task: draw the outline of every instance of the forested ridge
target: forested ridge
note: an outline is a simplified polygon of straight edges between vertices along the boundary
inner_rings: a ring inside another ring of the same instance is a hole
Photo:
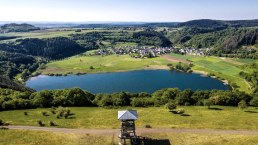
[[[257,28],[258,20],[242,21],[230,21],[208,20],[195,20],[187,22],[178,24],[181,28],[175,31],[169,32],[168,36],[173,43],[181,47],[202,48],[211,48],[210,54],[213,55],[227,57],[250,58],[258,58],[258,26]]]
[[[0,77],[0,88],[3,88],[10,89],[18,91],[24,92],[28,91],[26,92],[33,92],[35,91],[31,89],[26,87],[19,83],[15,82],[7,77],[1,76]]]
[[[34,72],[39,68],[44,68],[44,64],[50,60],[54,60],[61,59],[78,54],[82,53],[86,51],[88,47],[86,46],[83,47],[72,40],[68,38],[60,37],[53,38],[41,39],[35,38],[19,39],[14,42],[16,43],[8,43],[0,44],[0,61],[1,65],[0,69],[1,75],[6,76],[12,79],[18,74],[21,74],[21,79],[26,79]]]

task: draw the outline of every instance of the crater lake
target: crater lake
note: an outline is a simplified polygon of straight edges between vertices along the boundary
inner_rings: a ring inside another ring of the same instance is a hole
[[[157,90],[165,88],[178,88],[182,90],[184,89],[201,90],[210,90],[214,89],[223,90],[227,90],[231,87],[216,79],[199,74],[193,73],[187,73],[175,71],[161,70],[140,70],[138,71],[120,72],[104,73],[92,74],[80,75],[58,76],[54,76],[38,75],[40,76],[30,78],[25,85],[36,90],[39,91],[47,89],[51,90],[58,89],[71,88],[78,87],[82,89],[86,90],[92,93],[109,93],[120,92],[122,91],[136,93],[143,92],[152,93]]]

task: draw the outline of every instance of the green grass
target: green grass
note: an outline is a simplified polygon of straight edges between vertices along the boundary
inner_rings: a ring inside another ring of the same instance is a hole
[[[250,64],[258,62],[258,60],[254,59],[240,59],[236,58],[238,59],[234,59],[235,61],[246,64]]]
[[[126,71],[134,70],[147,69],[153,69],[158,68],[161,66],[165,66],[161,68],[164,68],[169,69],[166,66],[169,61],[165,59],[160,57],[149,59],[136,59],[132,58],[128,55],[112,55],[108,56],[104,56],[106,57],[98,56],[76,56],[66,59],[59,61],[55,61],[47,64],[47,69],[43,70],[43,74],[48,74],[52,73],[57,74],[64,74],[69,72],[78,73],[78,72],[85,73],[92,73],[105,72]],[[90,65],[94,67],[94,69],[90,69]]]
[[[82,134],[62,133],[47,132],[41,131],[33,131],[13,130],[0,130],[0,145],[51,145],[109,145],[113,143],[113,136],[103,136],[105,135],[99,136],[86,134]]]
[[[85,145],[117,145],[119,141],[117,135],[101,135],[101,136],[85,134],[60,133],[56,133],[39,131],[33,131],[11,130],[0,130],[0,144],[3,145],[39,145],[37,144],[44,145]],[[147,134],[142,134],[140,135],[154,139],[159,139],[168,140],[173,145],[234,145],[246,145],[244,144],[252,145],[256,145],[258,141],[258,137],[255,135],[245,135],[223,134],[215,134],[193,133],[166,133],[158,134],[151,133]]]
[[[191,56],[185,55],[171,54],[172,57],[183,59],[187,59],[193,62],[194,65],[193,70],[201,72],[212,73],[221,78],[227,80],[232,83],[235,83],[240,87],[236,89],[239,89],[240,91],[251,92],[249,84],[242,78],[239,76],[239,72],[244,71],[248,71],[241,68],[241,65],[253,63],[254,62],[258,60],[246,59],[235,59],[225,58],[211,57]]]
[[[146,124],[150,125],[154,128],[180,128],[203,129],[239,129],[258,130],[257,122],[257,118],[258,110],[253,108],[249,108],[248,111],[253,111],[253,113],[245,112],[241,110],[236,107],[227,107],[215,106],[223,110],[215,110],[207,109],[207,107],[196,106],[196,107],[191,106],[187,107],[183,107],[189,116],[182,116],[173,114],[166,109],[162,107],[139,108],[135,108],[139,114],[139,118],[136,122],[137,127],[144,128]],[[57,119],[56,116],[51,114],[50,109],[42,109],[22,110],[8,111],[0,112],[1,119],[13,125],[27,125],[38,126],[37,121],[41,119],[46,126],[49,126],[49,121],[54,121],[58,126],[56,127],[75,128],[92,128],[96,129],[115,128],[119,128],[119,122],[117,119],[117,111],[122,109],[105,109],[103,108],[75,107],[70,109],[76,115],[69,119]],[[43,111],[47,111],[50,116],[44,116],[40,113]],[[24,115],[24,111],[27,111],[29,115],[27,116]],[[127,108],[121,108],[124,109],[129,109]]]
[[[198,128],[205,129],[229,129],[252,130],[258,130],[257,121],[257,116],[258,110],[254,108],[246,109],[249,111],[253,111],[253,113],[245,112],[235,107],[212,106],[222,110],[215,110],[207,109],[207,107],[192,107],[184,107],[186,114],[191,116],[182,116],[173,114],[162,107],[138,108],[132,108],[137,110],[139,114],[139,118],[136,122],[137,128],[142,128],[147,124],[151,125],[154,128],[187,128],[194,129]],[[119,128],[119,122],[117,119],[117,111],[122,109],[111,109],[82,107],[73,107],[71,109],[72,113],[75,113],[74,118],[68,119],[56,119],[55,115],[51,114],[50,109],[42,109],[20,110],[0,112],[1,119],[5,120],[13,125],[28,125],[37,126],[37,120],[41,120],[46,123],[52,120],[60,126],[56,127],[75,128],[81,128],[104,129]],[[0,129],[0,145],[11,145],[24,144],[35,145],[40,144],[45,145],[49,144],[54,145],[71,145],[75,144],[80,145],[107,145],[118,144],[118,139],[117,134],[112,135],[110,134],[103,135],[83,134],[37,131],[13,130],[6,130]],[[257,135],[218,134],[208,133],[182,133],[173,132],[169,133],[150,133],[136,134],[138,135],[155,139],[164,139],[169,140],[171,144],[176,145],[184,144],[191,145],[245,145],[243,144],[253,145],[257,144],[258,140]],[[50,116],[44,116],[40,113],[43,111],[47,111]],[[24,111],[28,112],[28,116],[24,116]],[[121,108],[125,110],[129,108]]]

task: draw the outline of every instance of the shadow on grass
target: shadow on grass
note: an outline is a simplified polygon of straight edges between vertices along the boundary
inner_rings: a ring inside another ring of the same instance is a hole
[[[74,113],[70,113],[69,116],[74,116],[75,114]]]
[[[181,116],[184,116],[187,117],[192,115],[186,114],[181,114]]]
[[[177,111],[171,110],[173,111],[169,111],[174,114],[178,114]]]
[[[77,117],[73,116],[70,116],[65,119],[75,119]]]
[[[223,109],[215,107],[211,107],[207,109],[212,110],[220,111],[223,110]]]
[[[246,111],[244,112],[251,113],[258,113],[257,111]]]
[[[189,114],[185,114],[179,113],[176,111],[170,111],[171,113],[176,114],[187,117],[192,115]]]
[[[131,145],[172,145],[170,141],[168,140],[170,139],[155,139],[144,137],[139,136],[135,139],[132,139],[131,141]]]

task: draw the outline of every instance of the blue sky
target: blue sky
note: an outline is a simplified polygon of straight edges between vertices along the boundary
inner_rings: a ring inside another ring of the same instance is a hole
[[[0,21],[36,21],[75,22],[98,21],[127,21],[150,22],[160,22],[185,21],[195,19],[201,19],[205,18],[210,19],[237,20],[235,19],[258,19],[258,0],[0,0]]]

